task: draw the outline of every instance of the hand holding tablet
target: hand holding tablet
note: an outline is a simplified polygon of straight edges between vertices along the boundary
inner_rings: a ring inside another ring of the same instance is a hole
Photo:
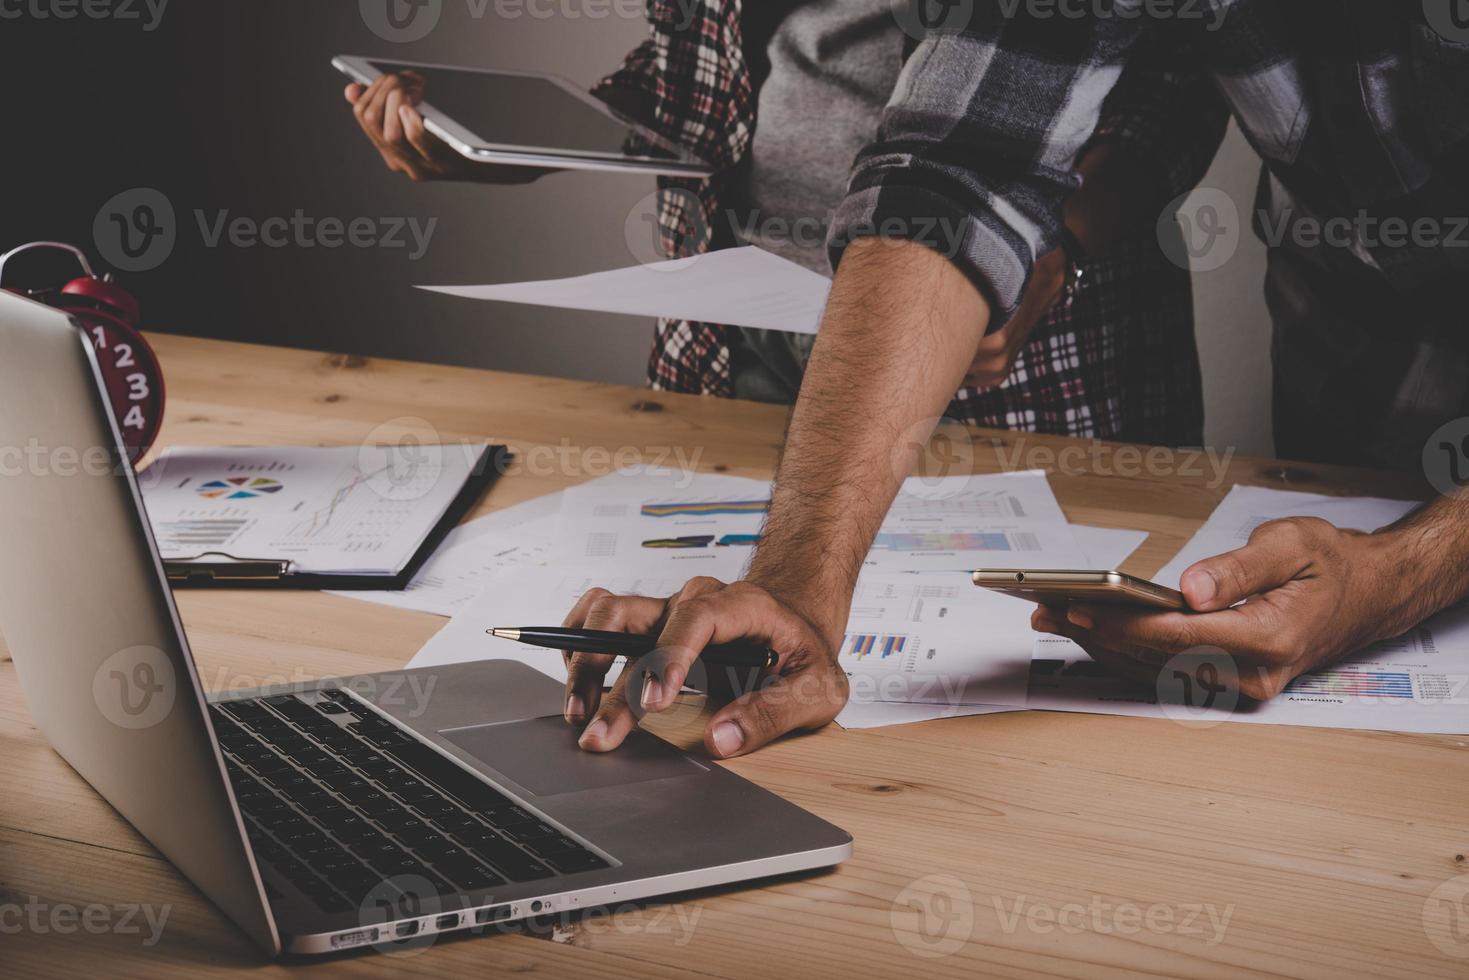
[[[411,73],[381,75],[371,84],[352,82],[346,87],[345,96],[360,127],[382,157],[389,170],[406,175],[415,182],[431,180],[461,180],[500,184],[529,183],[552,171],[548,169],[475,162],[462,156],[426,127],[418,107],[422,90]]]
[[[345,92],[359,123],[392,169],[416,179],[462,179],[506,183],[527,182],[551,170],[570,169],[646,173],[698,177],[712,172],[706,164],[643,127],[618,115],[608,106],[563,79],[528,73],[483,70],[340,55],[332,64],[355,81]]]

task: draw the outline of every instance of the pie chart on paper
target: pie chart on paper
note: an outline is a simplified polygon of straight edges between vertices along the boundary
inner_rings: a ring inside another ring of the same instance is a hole
[[[198,487],[197,492],[200,496],[211,499],[243,500],[276,493],[283,489],[283,484],[274,479],[259,477],[234,477],[208,481]]]

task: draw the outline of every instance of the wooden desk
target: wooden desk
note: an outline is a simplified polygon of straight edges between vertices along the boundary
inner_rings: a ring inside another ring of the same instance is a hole
[[[480,976],[535,972],[558,978],[673,976],[827,978],[926,975],[1032,977],[1469,976],[1469,946],[1445,953],[1429,941],[1449,907],[1426,901],[1437,886],[1469,872],[1469,739],[1247,725],[1189,728],[1171,722],[1048,713],[1018,713],[788,739],[730,767],[848,829],[856,838],[855,857],[835,872],[682,898],[542,930],[443,942],[409,959],[362,955],[294,967],[321,974]],[[375,430],[434,427],[442,438],[469,435],[507,440],[523,460],[481,505],[487,510],[556,490],[608,470],[620,449],[654,455],[673,446],[696,453],[699,468],[768,476],[786,418],[783,409],[569,381],[157,336],[171,390],[164,444],[356,442]],[[285,974],[289,966],[268,963],[58,758],[34,729],[7,656],[0,664],[0,972],[11,976]],[[317,593],[187,592],[178,598],[209,688],[397,668],[445,622],[441,619]],[[1228,488],[1187,472],[1186,459],[1104,449],[1073,452],[1052,482],[1071,520],[1152,531],[1127,570],[1149,575],[1181,545]],[[1227,481],[1300,489],[1400,495],[1412,488],[1396,477],[1236,457]],[[976,470],[992,471],[1020,445],[1029,464],[1074,444],[1060,439],[977,432]],[[32,897],[47,910],[95,904],[92,930],[35,929],[22,921]],[[141,916],[124,925],[120,905],[170,910],[161,941],[149,949]]]

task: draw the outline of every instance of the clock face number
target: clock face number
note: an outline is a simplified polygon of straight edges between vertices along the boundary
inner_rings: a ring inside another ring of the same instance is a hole
[[[155,438],[161,423],[162,405],[162,375],[155,358],[143,339],[113,324],[93,322],[87,325],[87,333],[97,354],[106,389],[125,442],[134,458],[140,457]]]

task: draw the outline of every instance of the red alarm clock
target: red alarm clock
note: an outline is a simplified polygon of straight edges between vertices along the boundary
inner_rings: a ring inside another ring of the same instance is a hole
[[[0,284],[6,263],[16,255],[32,249],[59,249],[73,254],[85,274],[63,285],[60,290],[7,288],[67,312],[93,345],[107,393],[130,461],[137,463],[154,443],[162,423],[165,397],[162,372],[156,355],[139,331],[140,313],[137,300],[111,280],[111,275],[96,277],[84,253],[73,246],[56,242],[33,242],[0,255]]]

